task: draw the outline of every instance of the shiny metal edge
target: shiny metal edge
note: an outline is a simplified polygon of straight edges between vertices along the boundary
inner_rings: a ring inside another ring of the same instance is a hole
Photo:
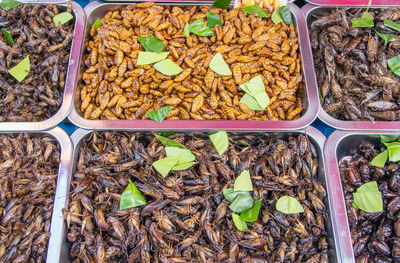
[[[148,130],[207,130],[214,129],[245,130],[260,130],[269,129],[274,130],[301,129],[307,127],[317,118],[318,110],[318,104],[313,102],[318,101],[318,91],[314,81],[309,78],[315,77],[309,64],[312,61],[311,48],[307,48],[310,44],[305,19],[300,9],[294,4],[289,4],[290,9],[297,24],[297,30],[304,74],[305,82],[305,93],[304,98],[306,101],[307,110],[301,118],[291,121],[262,121],[230,120],[204,120],[200,121],[194,120],[166,120],[160,123],[155,122],[151,120],[92,120],[84,119],[78,112],[76,108],[76,100],[73,104],[72,109],[68,117],[70,121],[79,127],[89,129],[125,129]],[[92,18],[92,13],[100,8],[109,9],[123,5],[127,5],[129,3],[123,3],[117,4],[94,1],[85,7],[85,11],[87,15],[87,25],[98,17]],[[177,3],[155,1],[161,4],[175,4]],[[78,85],[75,87],[74,98],[77,99],[76,95],[78,91]],[[210,3],[198,3],[196,5],[209,5]],[[178,3],[182,5],[194,5],[191,3]]]
[[[400,4],[400,0],[306,0],[311,4],[323,6],[336,6],[340,5],[355,6],[366,6],[370,5],[383,6],[399,6]]]
[[[355,263],[355,260],[353,250],[352,241],[345,202],[341,178],[338,164],[337,151],[338,147],[345,138],[356,135],[362,136],[385,135],[399,135],[399,131],[395,132],[385,131],[341,131],[337,130],[332,133],[326,141],[324,147],[324,156],[326,168],[328,172],[326,173],[329,187],[330,187],[332,205],[331,208],[336,212],[332,215],[335,222],[337,240],[339,244],[340,257],[343,262]]]
[[[67,117],[72,107],[73,99],[73,94],[78,78],[79,64],[81,53],[83,36],[86,20],[86,16],[82,7],[77,2],[71,1],[75,19],[73,38],[69,55],[69,59],[65,84],[62,103],[60,109],[53,116],[46,120],[38,122],[0,122],[0,131],[39,131],[49,129],[57,125]],[[42,4],[51,3],[67,7],[66,3],[43,1],[28,1],[24,3]]]
[[[343,130],[359,130],[366,131],[370,130],[389,131],[395,131],[400,129],[400,121],[374,121],[376,122],[368,121],[345,121],[333,118],[333,117],[326,113],[319,100],[318,108],[319,108],[318,118],[326,124],[336,129]],[[313,14],[316,10],[323,9],[341,8],[348,7],[366,7],[358,5],[348,6],[318,6],[307,4],[300,9],[304,13],[306,24],[307,35],[309,35],[308,24],[309,16]],[[313,61],[313,56],[311,48],[311,45],[308,46],[310,53],[310,59],[312,60],[312,64],[313,72],[314,76],[311,78],[317,88],[318,93],[318,86],[317,82],[315,69]],[[370,8],[380,8],[389,7],[389,5],[383,6],[370,6]]]
[[[331,194],[328,188],[328,182],[326,174],[326,168],[324,158],[323,148],[326,138],[320,131],[311,126],[302,130],[292,130],[278,131],[274,130],[262,131],[262,133],[283,134],[281,133],[290,134],[298,134],[302,133],[307,134],[318,151],[320,166],[318,172],[320,176],[320,180],[322,180],[327,190],[327,197],[324,201],[328,206],[329,218],[326,222],[329,236],[328,241],[330,247],[329,250],[329,255],[332,262],[342,262],[339,257],[340,253],[336,235],[333,217],[335,212],[331,206]],[[94,131],[80,128],[71,135],[71,138],[74,148],[68,172],[67,181],[70,185],[71,180],[78,156],[79,151],[79,147],[85,137]],[[70,262],[69,257],[69,246],[66,237],[67,234],[66,229],[66,225],[64,219],[60,218],[62,226],[59,227],[59,232],[62,236],[62,242],[58,249],[62,252],[57,252],[58,258],[51,258],[56,262]],[[64,195],[65,191],[69,192],[69,186],[63,186],[65,187],[61,201],[64,206],[68,203],[68,194]],[[113,129],[113,131],[135,131],[137,130]],[[261,131],[251,131],[254,133],[261,133]],[[231,132],[242,132],[235,130]]]

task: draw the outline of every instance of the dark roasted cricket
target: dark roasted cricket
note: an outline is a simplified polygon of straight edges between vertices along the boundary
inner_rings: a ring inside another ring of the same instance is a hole
[[[370,161],[378,154],[386,149],[382,144],[381,146],[368,143],[364,143],[354,150],[351,155],[342,158],[339,164],[344,190],[347,211],[353,243],[353,249],[356,262],[378,262],[383,263],[396,262],[400,262],[400,163],[387,163],[384,168],[380,168],[370,165]],[[382,193],[383,203],[383,212],[377,213],[369,213],[359,210],[358,211],[352,206],[353,198],[353,194],[359,186],[370,181],[376,181],[379,189]]]
[[[46,262],[47,245],[50,233],[50,227],[60,155],[60,148],[55,139],[47,135],[31,135],[23,133],[14,135],[0,134],[0,141],[0,254],[0,262]]]
[[[64,212],[68,228],[67,238],[71,245],[69,254],[73,262],[295,262],[329,262],[327,235],[325,223],[329,212],[324,202],[326,195],[324,186],[317,178],[318,162],[316,148],[304,134],[279,139],[268,134],[246,134],[230,133],[230,146],[222,157],[217,154],[207,134],[202,133],[175,134],[169,137],[183,144],[196,156],[197,164],[187,170],[170,172],[165,178],[153,169],[152,163],[165,156],[164,146],[150,133],[100,132],[86,136],[77,150],[79,154],[72,180],[68,208]],[[249,224],[249,229],[243,232],[237,230],[232,220],[229,204],[224,198],[222,191],[232,186],[236,177],[246,168],[250,171],[254,189],[253,194],[255,200],[262,199],[261,210],[257,221]],[[130,178],[146,198],[147,204],[141,207],[119,210],[119,200]],[[304,206],[304,213],[287,215],[275,210],[275,200],[284,195],[292,195]]]
[[[0,10],[0,21],[1,29],[7,30],[13,38],[15,43],[11,48],[4,36],[0,33],[0,121],[20,122],[25,121],[43,121],[53,116],[59,109],[62,103],[70,50],[71,42],[73,37],[74,19],[56,28],[53,22],[53,18],[56,14],[65,11],[55,5],[22,4],[8,11]],[[29,55],[30,62],[30,73],[20,84],[8,71]],[[71,12],[70,5],[67,12]]]
[[[384,25],[383,20],[387,19],[398,22],[400,18],[400,8],[372,9],[332,9],[316,19],[310,24],[310,37],[322,106],[326,113],[337,119],[355,121],[396,121],[400,120],[400,78],[393,74],[387,64],[387,60],[400,54],[400,33]],[[351,19],[359,19],[366,10],[374,16],[374,28],[352,27]],[[374,30],[382,34],[393,33],[396,37],[385,46],[383,41]]]

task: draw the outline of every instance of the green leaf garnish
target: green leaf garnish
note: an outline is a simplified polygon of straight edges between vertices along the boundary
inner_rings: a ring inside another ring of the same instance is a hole
[[[265,110],[269,103],[270,99],[267,93],[266,93],[264,84],[263,80],[261,76],[256,76],[256,77],[247,82],[240,85],[241,89],[245,91],[248,95],[252,97],[255,100],[251,100],[248,96],[243,96],[240,102],[241,103],[245,104],[247,106],[251,109],[256,110]]]
[[[13,8],[21,4],[21,2],[13,0],[2,0],[1,4],[0,5],[3,10],[8,11]]]
[[[242,8],[242,12],[243,11],[249,14],[255,13],[253,14],[257,17],[266,18],[270,16],[266,11],[259,6],[257,5],[252,5],[250,6],[249,6]]]
[[[216,133],[209,136],[211,140],[219,155],[223,155],[228,148],[229,144],[229,140],[226,131],[220,131]]]
[[[56,27],[61,24],[62,25],[66,23],[72,19],[73,19],[73,15],[71,13],[67,12],[63,12],[54,16],[53,19],[54,24]]]
[[[206,12],[207,16],[207,23],[210,28],[212,28],[216,26],[218,23],[222,28],[223,24],[220,18],[216,13],[209,11]]]
[[[22,82],[30,72],[30,62],[29,55],[28,55],[19,63],[15,66],[9,70],[9,73],[16,79],[20,82]]]
[[[147,37],[138,36],[139,41],[147,52],[154,52],[159,53],[165,50],[165,44],[157,38],[155,36]]]
[[[241,219],[239,215],[232,213],[232,218],[235,225],[238,230],[243,231],[247,229],[247,225],[245,221]]]
[[[252,96],[246,93],[239,102],[245,105],[250,109],[253,110],[257,110],[262,111],[266,109],[262,108]]]
[[[162,131],[160,132],[161,136],[168,136],[172,135],[176,133],[175,131]]]
[[[176,141],[170,139],[163,136],[159,135],[153,133],[156,138],[165,146],[178,147],[184,149],[186,149],[186,147],[182,144]]]
[[[382,168],[384,167],[386,162],[388,158],[388,150],[385,150],[377,155],[371,160],[370,164],[374,166]]]
[[[359,187],[353,195],[354,200],[352,205],[357,209],[370,213],[382,212],[383,210],[383,206],[382,195],[378,188],[377,183],[376,181],[372,181],[367,183],[366,183]]]
[[[281,212],[288,214],[292,214],[297,213],[304,212],[304,210],[301,204],[295,198],[288,196],[283,196],[279,198],[276,204],[276,209]]]
[[[396,35],[394,34],[386,34],[380,33],[374,29],[374,30],[379,37],[383,40],[384,40],[384,44],[386,47],[387,43],[388,43],[396,37]]]
[[[257,220],[259,212],[261,205],[261,201],[263,200],[259,199],[261,200],[256,201],[253,206],[252,208],[242,212],[240,215],[240,218],[245,221],[248,222],[253,222]]]
[[[396,141],[399,136],[397,135],[380,135],[379,138],[380,136],[380,141],[383,143],[387,143],[391,142]]]
[[[354,27],[373,27],[374,25],[373,19],[374,19],[371,13],[366,12],[365,11],[360,19],[353,19],[351,20],[353,28]]]
[[[146,202],[144,198],[138,189],[135,185],[130,179],[128,185],[122,194],[120,200],[120,210],[126,209],[128,208],[141,206],[146,204]]]
[[[284,21],[283,20],[283,19],[280,11],[281,7],[277,7],[274,11],[271,16],[271,19],[274,24],[278,24]]]
[[[388,65],[392,72],[396,75],[400,77],[400,55],[397,55],[397,56],[390,58],[392,59],[387,60]]]
[[[389,161],[393,162],[397,162],[400,161],[400,142],[392,142],[390,143],[384,143],[387,148],[388,151]]]
[[[177,147],[165,147],[167,157],[175,157],[178,159],[178,163],[176,164],[181,164],[194,161],[195,159],[195,157],[190,150]]]
[[[400,24],[398,24],[390,20],[386,20],[385,18],[384,22],[384,26],[385,25],[390,28],[400,32]]]
[[[188,162],[184,163],[175,165],[172,169],[174,171],[185,170],[198,163],[199,162]]]
[[[3,29],[1,30],[7,41],[10,46],[13,46],[14,44],[14,43],[13,39],[11,35],[7,30]]]
[[[227,9],[227,8],[231,2],[231,0],[215,0],[215,1],[212,6],[212,7],[216,8]]]
[[[236,179],[234,185],[234,191],[253,191],[253,188],[251,179],[250,174],[248,170],[244,170]]]
[[[234,189],[233,188],[230,188],[223,190],[223,194],[225,198],[226,199],[230,202],[233,202],[238,195],[241,194],[247,195],[251,196],[249,192],[247,191],[234,191]]]
[[[154,68],[161,73],[168,76],[176,75],[182,72],[183,70],[182,68],[169,59],[165,59],[165,60],[159,62],[155,64],[154,63]]]
[[[169,113],[170,111],[174,109],[174,107],[170,106],[166,106],[150,112],[146,113],[146,116],[151,119],[157,122],[162,122],[166,117]]]
[[[215,73],[225,76],[233,75],[228,65],[220,53],[216,53],[216,54],[212,59],[209,64],[209,66]]]
[[[156,161],[152,164],[155,169],[164,177],[166,177],[168,174],[177,163],[178,163],[179,159],[180,158],[174,157],[167,157]]]
[[[93,23],[92,28],[95,29],[96,29],[102,26],[103,24],[100,19],[98,19]]]
[[[248,195],[243,194],[239,194],[230,205],[229,208],[233,211],[237,213],[240,213],[253,207],[254,203],[254,201],[252,197]]]
[[[169,53],[170,52],[163,52],[159,53],[153,52],[146,52],[140,51],[138,55],[138,57],[136,65],[147,65],[155,63],[161,61],[165,60],[168,57]]]
[[[279,11],[281,15],[283,22],[285,22],[285,24],[289,25],[293,23],[292,14],[289,7],[285,6],[283,6],[279,8]]]
[[[183,34],[187,37],[188,37],[190,32],[198,36],[211,36],[217,34],[208,26],[207,26],[201,18],[199,18],[196,20],[191,24],[186,24],[184,29]]]

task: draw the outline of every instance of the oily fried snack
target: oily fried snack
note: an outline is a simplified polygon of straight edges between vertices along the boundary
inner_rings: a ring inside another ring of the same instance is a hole
[[[86,44],[87,54],[84,59],[85,67],[83,82],[80,87],[80,109],[84,118],[109,120],[126,119],[146,119],[146,113],[164,106],[175,106],[166,119],[225,120],[291,120],[299,118],[302,112],[302,92],[304,87],[297,35],[293,25],[288,26],[283,23],[275,26],[269,18],[258,18],[253,15],[249,15],[239,9],[229,11],[207,7],[181,7],[159,6],[149,2],[128,6],[122,9],[108,12],[102,19],[103,26],[96,30],[91,29],[90,34],[91,38]],[[169,58],[183,68],[183,73],[170,77],[159,73],[152,65],[136,66],[138,51],[144,51],[136,36],[148,37],[152,35],[163,41],[170,53]],[[267,93],[272,100],[265,111],[254,111],[239,102],[245,93],[238,86],[258,75],[262,75]],[[193,34],[186,38],[183,34],[184,25],[200,18],[206,21],[206,10],[218,13],[223,23],[223,27],[217,25],[215,29],[216,35],[209,37],[199,37]],[[221,53],[233,73],[233,76],[220,76],[209,68],[210,61],[217,52]]]
[[[54,138],[46,135],[30,135],[23,133],[16,135],[0,134],[0,141],[0,257],[0,262],[46,262],[47,245],[50,234],[50,227],[60,156],[60,147]]]
[[[370,165],[371,160],[378,154],[387,148],[369,143],[361,144],[350,156],[345,157],[339,162],[340,172],[343,183],[347,212],[353,243],[353,249],[356,262],[379,262],[383,263],[400,262],[400,220],[399,216],[400,198],[400,162],[386,164],[384,168],[380,168]],[[361,210],[356,210],[353,206],[353,194],[361,185],[371,181],[376,181],[379,189],[382,193],[383,205],[383,212],[377,213],[367,213]]]
[[[0,121],[11,121],[15,122],[30,121],[43,121],[53,116],[61,107],[63,96],[71,43],[73,36],[74,18],[62,26],[54,27],[53,17],[62,11],[56,5],[22,4],[8,11],[0,10],[0,24],[4,25],[1,29],[6,29],[13,37],[15,43],[11,48],[4,37],[0,33]],[[30,60],[30,73],[20,84],[8,71],[28,55]],[[72,10],[68,6],[68,13]]]
[[[317,178],[318,162],[316,149],[304,134],[278,139],[268,134],[254,134],[230,133],[230,146],[223,156],[219,156],[206,133],[176,134],[169,137],[185,145],[196,157],[197,164],[184,171],[171,171],[167,177],[163,177],[152,167],[152,163],[165,155],[164,147],[151,133],[101,132],[92,134],[83,139],[75,171],[72,178],[68,209],[64,211],[68,229],[67,238],[71,244],[70,255],[72,262],[195,262],[309,262],[328,262],[328,248],[326,228],[327,208],[324,204],[326,194],[324,186]],[[245,169],[249,170],[252,179],[254,200],[262,199],[260,212],[256,222],[248,224],[249,229],[243,232],[237,230],[232,220],[232,212],[222,190],[232,187],[237,176]],[[148,202],[144,206],[119,210],[121,196],[130,179]],[[275,210],[275,204],[279,197],[289,195],[298,199],[304,209],[304,213],[288,215]]]
[[[327,113],[336,119],[354,121],[400,121],[400,78],[393,74],[387,64],[387,60],[400,54],[400,33],[384,25],[383,20],[388,19],[395,21],[400,19],[400,9],[393,8],[381,9],[367,9],[374,16],[374,28],[353,28],[351,20],[360,18],[366,9],[333,9],[310,24],[310,37],[322,106]],[[374,30],[383,34],[393,34],[397,36],[385,46],[383,41]]]

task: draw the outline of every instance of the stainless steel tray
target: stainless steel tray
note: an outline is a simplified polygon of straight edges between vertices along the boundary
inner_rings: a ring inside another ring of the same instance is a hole
[[[56,139],[60,146],[61,153],[57,180],[51,221],[50,236],[48,241],[47,256],[46,262],[53,263],[55,258],[59,258],[60,253],[59,249],[62,239],[62,237],[58,230],[62,228],[63,218],[62,209],[66,206],[62,204],[62,200],[67,196],[66,186],[69,186],[68,175],[70,170],[73,148],[70,138],[60,127],[56,127],[47,131],[13,131],[12,133],[21,133],[26,132],[31,134],[44,135],[48,135]],[[8,132],[2,132],[0,133],[11,134]],[[25,201],[29,203],[29,200]]]
[[[77,81],[77,76],[79,68],[79,64],[83,40],[83,36],[86,20],[86,16],[82,7],[76,2],[71,1],[73,13],[74,13],[75,19],[73,38],[71,45],[70,54],[62,102],[61,106],[57,113],[47,120],[36,122],[0,122],[0,131],[18,131],[22,130],[27,131],[36,131],[49,129],[57,125],[65,119],[71,110],[73,101],[73,94]],[[24,2],[33,4],[40,3],[44,4],[46,3],[50,3],[50,1],[35,1],[30,0]],[[52,1],[66,10],[67,4],[65,1],[59,3]]]
[[[400,120],[398,121],[345,121],[334,118],[325,112],[320,103],[318,104],[319,110],[318,118],[328,125],[336,129],[343,130],[371,130],[394,131],[400,129]],[[305,16],[307,24],[306,34],[309,35],[308,27],[313,20],[312,16],[333,8],[360,7],[366,7],[364,6],[356,5],[348,6],[318,6],[307,4],[301,9]],[[308,48],[311,55],[310,60],[310,64],[307,65],[313,69],[315,68],[313,59],[312,54],[311,46],[309,45],[304,48]],[[318,87],[315,70],[312,71],[314,75],[311,79],[314,83],[318,90]],[[389,7],[389,5],[383,6],[370,6],[370,8],[382,8]],[[326,1],[329,2],[334,2],[332,1]]]
[[[335,131],[326,141],[324,149],[324,155],[327,172],[327,183],[331,197],[331,208],[334,212],[333,217],[337,239],[339,246],[340,255],[339,256],[343,262],[355,263],[355,262],[351,237],[343,191],[341,178],[339,170],[338,161],[343,157],[350,154],[353,149],[355,149],[363,142],[375,143],[379,143],[379,139],[373,135],[394,135],[393,132],[377,132],[371,131],[367,132],[361,131]],[[395,134],[396,135],[400,135],[399,131]]]
[[[328,5],[332,6],[345,5],[363,5],[365,6],[370,5],[391,6],[396,6],[400,5],[400,1],[398,0],[307,0],[309,3],[317,5],[322,5],[326,6]]]
[[[169,129],[174,130],[192,130],[225,129],[248,130],[273,129],[277,130],[300,129],[308,126],[314,121],[318,112],[318,93],[316,83],[313,79],[315,76],[313,72],[313,68],[308,65],[312,62],[312,57],[309,38],[304,17],[300,9],[295,4],[289,4],[297,30],[299,40],[306,87],[303,93],[305,103],[304,107],[306,110],[303,116],[297,120],[289,121],[241,121],[211,120],[195,121],[197,120],[166,120],[161,123],[157,123],[151,120],[91,120],[85,119],[81,116],[80,107],[79,89],[77,84],[74,91],[74,102],[73,107],[69,116],[69,120],[76,125],[82,128],[95,129],[125,129],[148,130],[164,130]],[[85,38],[84,42],[86,42],[88,37],[88,31],[93,22],[104,15],[108,10],[119,8],[127,3],[121,4],[105,3],[94,1],[85,7],[85,11],[87,15],[87,22]],[[163,5],[171,5],[176,4],[176,2],[156,2]],[[210,5],[210,2],[196,2],[197,5]],[[181,5],[194,5],[190,3],[178,3]],[[82,63],[81,66],[81,71],[83,70]]]
[[[329,252],[330,262],[342,262],[338,256],[341,254],[334,229],[332,216],[335,212],[331,206],[331,194],[328,190],[328,184],[325,172],[325,168],[323,156],[323,146],[326,139],[315,127],[309,127],[299,131],[266,131],[278,137],[285,137],[302,133],[307,134],[312,142],[315,146],[318,152],[319,163],[320,163],[318,174],[320,180],[325,186],[327,190],[327,196],[324,201],[328,209],[329,217],[325,223],[328,234]],[[79,129],[73,133],[71,137],[74,147],[74,152],[70,164],[67,178],[62,181],[68,184],[60,184],[61,189],[57,187],[58,207],[63,208],[67,206],[68,200],[69,186],[73,174],[76,169],[76,165],[79,155],[79,149],[82,142],[92,131],[83,129]],[[55,233],[52,234],[56,236],[57,243],[55,245],[51,259],[53,263],[60,262],[70,262],[69,255],[69,248],[70,246],[67,240],[67,228],[65,220],[61,217],[57,218],[57,228]],[[256,133],[262,133],[257,131]]]

